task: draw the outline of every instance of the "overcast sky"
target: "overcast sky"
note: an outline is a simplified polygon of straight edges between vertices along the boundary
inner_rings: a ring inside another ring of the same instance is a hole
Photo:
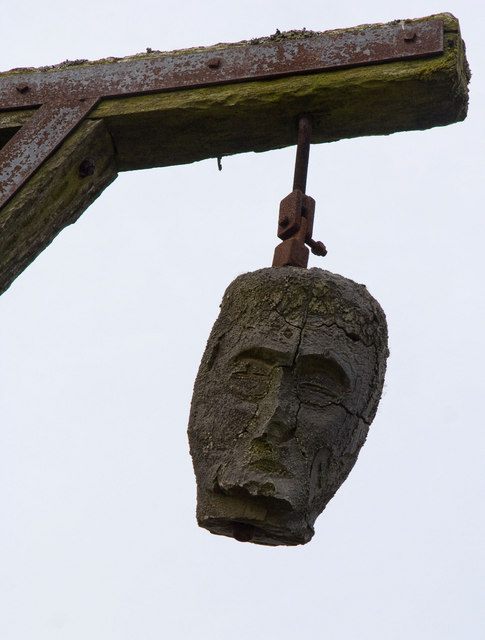
[[[57,63],[67,59],[125,56],[150,48],[164,50],[237,41],[289,29],[324,30],[451,11],[459,18],[473,75],[468,119],[463,123],[427,131],[312,146],[307,192],[317,200],[314,237],[328,245],[327,258],[310,257],[312,263],[365,284],[387,313],[391,352],[383,398],[357,465],[316,524],[316,534],[308,546],[268,548],[211,535],[195,522],[195,485],[186,434],[193,381],[225,288],[238,274],[271,265],[279,201],[291,190],[295,148],[226,158],[219,173],[215,159],[191,165],[120,174],[116,182],[21,275],[0,299],[1,409],[0,456],[0,603],[0,637],[4,640],[254,639],[324,638],[328,640],[482,640],[485,618],[483,361],[485,356],[484,247],[484,10],[476,0],[448,2],[370,0],[363,2],[181,0],[173,3],[138,0],[10,3],[2,18],[0,70]]]

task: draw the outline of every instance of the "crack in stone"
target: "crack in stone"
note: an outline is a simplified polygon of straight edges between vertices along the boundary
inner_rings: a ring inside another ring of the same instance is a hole
[[[301,330],[302,328],[300,325],[294,324],[290,322],[280,310],[278,307],[275,307],[275,310],[279,317],[281,317],[286,324],[291,327]]]
[[[243,437],[244,434],[249,433],[251,425],[253,424],[258,414],[260,405],[256,403],[256,407],[253,414],[249,419],[247,423],[241,431],[237,434],[237,438]]]
[[[292,368],[295,366],[298,355],[300,348],[303,336],[303,332],[308,316],[310,301],[312,299],[315,285],[313,283],[310,295],[306,297],[306,305],[303,314],[303,318],[302,327],[300,327],[298,342],[294,355],[293,360],[291,367]],[[302,403],[297,396],[298,407],[295,416],[295,429],[294,433],[297,444],[301,454],[304,459],[308,461],[308,456],[298,437],[298,418],[302,405]]]
[[[303,403],[300,401],[298,401],[298,406],[297,411],[295,417],[295,427],[294,436],[301,454],[304,459],[308,461],[308,456],[306,451],[302,444],[301,443],[298,436],[298,416],[301,409]]]
[[[221,348],[210,355],[222,365],[214,364],[211,374],[204,380],[205,370],[201,369],[189,434],[198,486],[198,522],[212,532],[235,537],[247,535],[243,527],[254,517],[253,542],[264,544],[303,544],[312,538],[314,521],[348,475],[366,438],[380,394],[385,366],[387,332],[384,317],[376,302],[355,290],[355,284],[332,274],[291,268],[287,271],[270,269],[248,275],[232,290],[233,300],[223,301],[223,313],[214,336],[225,329],[231,337],[220,336]],[[225,398],[222,378],[226,373],[237,378],[235,359],[240,354],[262,361],[266,366],[244,365],[249,381],[241,394],[229,384]],[[199,436],[206,428],[214,430],[214,446],[201,454],[196,448],[212,442]],[[282,514],[279,503],[269,501],[273,494],[289,498],[288,509]],[[219,396],[207,394],[205,388],[212,380]],[[281,463],[290,476],[281,474]],[[212,362],[209,355],[203,363]]]
[[[333,405],[334,406],[343,408],[346,413],[351,417],[355,418],[355,417],[361,420],[370,427],[370,423],[366,421],[364,417],[359,413],[355,412],[353,412],[346,406],[342,403],[330,402],[329,405]]]
[[[328,328],[335,327],[344,332],[347,337],[354,342],[360,342],[366,347],[374,347],[374,340],[366,340],[364,336],[358,335],[351,331],[349,331],[343,326],[339,323],[335,321],[336,322],[322,322],[318,324],[313,325],[316,329],[324,326]]]

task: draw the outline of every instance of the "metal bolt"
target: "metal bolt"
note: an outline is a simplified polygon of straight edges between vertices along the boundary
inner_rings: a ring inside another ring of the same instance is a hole
[[[327,254],[327,250],[324,244],[320,241],[315,241],[311,238],[307,243],[310,247],[313,254],[319,256],[323,257]]]
[[[81,163],[78,168],[78,174],[80,178],[84,178],[90,176],[94,174],[96,165],[95,161],[91,158],[85,158]]]
[[[417,36],[416,31],[412,30],[406,30],[404,34],[404,40],[410,42],[415,41]]]
[[[279,226],[283,228],[287,227],[290,221],[289,220],[288,216],[286,216],[282,218],[279,223]]]
[[[220,67],[221,65],[221,59],[219,58],[213,58],[209,60],[208,63],[209,68],[214,69],[216,69]]]
[[[17,91],[22,94],[26,93],[31,88],[27,85],[20,85],[16,87]]]

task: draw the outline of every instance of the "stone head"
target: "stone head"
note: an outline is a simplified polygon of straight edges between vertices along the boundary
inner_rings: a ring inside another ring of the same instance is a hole
[[[313,535],[315,521],[349,473],[365,440],[381,395],[388,352],[385,315],[363,285],[322,270],[282,267],[264,269],[238,277],[227,289],[221,305],[221,311],[210,336],[195,383],[189,423],[189,440],[197,482],[197,517],[199,524],[214,533],[267,545],[292,545],[307,543]]]

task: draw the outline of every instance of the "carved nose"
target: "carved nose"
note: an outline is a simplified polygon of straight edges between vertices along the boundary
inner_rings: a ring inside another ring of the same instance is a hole
[[[261,439],[271,443],[278,444],[285,442],[293,437],[295,431],[296,425],[295,417],[289,414],[287,409],[286,409],[279,403],[269,418],[262,422],[258,435]]]

